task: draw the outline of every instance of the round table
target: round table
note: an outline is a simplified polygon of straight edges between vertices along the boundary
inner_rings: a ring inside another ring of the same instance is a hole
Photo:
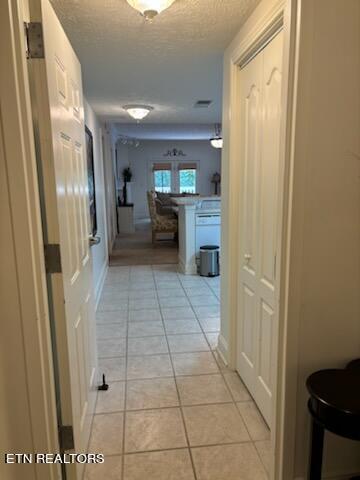
[[[354,440],[360,440],[360,359],[349,363],[347,369],[329,369],[316,372],[309,376],[306,383],[310,396],[308,407],[312,418],[310,460],[308,476],[308,480],[321,480],[324,437],[325,429],[337,435]]]

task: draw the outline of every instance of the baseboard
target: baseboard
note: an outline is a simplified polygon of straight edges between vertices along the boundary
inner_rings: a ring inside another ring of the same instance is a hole
[[[178,264],[179,268],[179,272],[186,275],[196,275],[197,273],[197,267],[195,263],[195,265],[191,265],[187,264],[179,257],[179,262]]]
[[[352,471],[353,472],[349,471],[351,472],[344,474],[346,473],[339,475],[341,474],[326,474],[325,472],[324,479],[325,480],[348,480],[360,474],[358,473],[360,472]]]
[[[106,260],[103,265],[103,267],[96,286],[95,287],[95,306],[96,310],[97,310],[104,284],[108,269],[108,264]]]
[[[322,477],[323,480],[349,480],[350,478],[355,476],[359,474],[354,473],[342,474],[343,475],[333,474],[327,474],[325,473]],[[306,480],[306,478],[304,477],[297,477],[293,480]]]
[[[220,334],[219,337],[218,342],[217,351],[225,365],[228,365],[228,343],[224,337]]]

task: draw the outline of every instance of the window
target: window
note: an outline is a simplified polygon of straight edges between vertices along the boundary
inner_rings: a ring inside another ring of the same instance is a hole
[[[155,191],[160,192],[167,193],[171,192],[171,171],[169,170],[163,170],[159,171],[155,171],[154,174],[154,179]]]
[[[167,193],[171,192],[172,178],[172,173],[171,164],[165,163],[153,164],[153,171],[154,189],[158,192]]]
[[[196,164],[187,164],[179,164],[179,193],[187,193],[196,194],[196,182],[197,178]]]

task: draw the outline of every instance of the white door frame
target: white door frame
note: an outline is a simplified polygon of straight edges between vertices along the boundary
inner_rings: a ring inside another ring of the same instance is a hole
[[[45,267],[37,173],[26,59],[23,22],[26,17],[26,3],[10,1],[1,2],[0,8],[1,52],[0,59],[1,65],[0,69],[4,74],[0,86],[1,109],[5,117],[2,127],[6,151],[5,159],[7,174],[7,181],[13,226],[13,231],[18,283],[18,298],[19,310],[22,326],[23,352],[18,352],[19,356],[23,355],[26,361],[27,370],[26,374],[27,382],[24,393],[28,400],[32,433],[32,445],[28,446],[35,452],[51,452],[55,453],[59,451],[53,367]],[[36,480],[55,480],[60,478],[59,466],[49,464],[35,465]],[[9,418],[17,413],[8,412]],[[3,323],[2,328],[6,329],[7,325]],[[14,374],[10,370],[9,377]]]
[[[292,196],[291,188],[292,180],[292,162],[293,111],[295,111],[296,89],[294,84],[299,48],[297,21],[299,0],[273,0],[259,4],[256,20],[249,18],[226,53],[224,68],[225,79],[224,86],[224,112],[223,121],[224,143],[222,163],[222,189],[224,200],[222,204],[223,227],[222,238],[222,259],[223,267],[221,301],[222,331],[219,338],[218,354],[235,370],[237,350],[237,315],[238,301],[237,297],[238,273],[240,266],[238,255],[238,244],[239,240],[238,223],[240,203],[238,188],[238,180],[241,169],[238,136],[240,116],[240,104],[238,96],[240,65],[246,63],[282,26],[284,33],[282,117],[279,173],[280,175],[279,190],[278,247],[276,271],[277,310],[277,320],[279,327],[277,346],[278,364],[275,380],[273,423],[271,427],[271,438],[273,453],[271,461],[270,476],[272,480],[288,480],[293,477],[293,469],[295,450],[295,426],[297,375],[297,342],[296,331],[298,318],[292,318],[292,324],[288,322],[289,249],[290,243]],[[228,325],[228,343],[223,334],[223,325]],[[287,374],[291,367],[291,375]]]

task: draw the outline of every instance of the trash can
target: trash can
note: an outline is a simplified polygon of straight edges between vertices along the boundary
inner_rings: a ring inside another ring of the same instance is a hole
[[[200,276],[213,277],[219,276],[219,247],[214,245],[206,245],[200,247]]]

